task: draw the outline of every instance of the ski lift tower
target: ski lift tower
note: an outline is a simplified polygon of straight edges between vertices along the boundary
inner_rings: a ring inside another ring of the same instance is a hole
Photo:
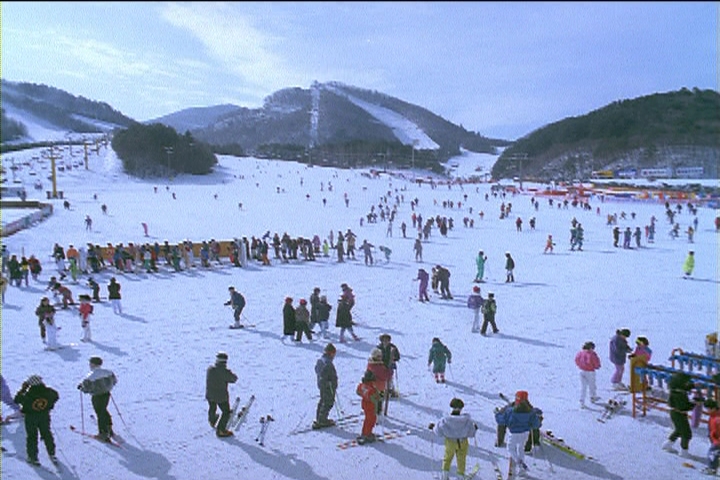
[[[518,162],[518,171],[519,187],[522,191],[523,173],[523,161],[526,161],[528,157],[528,153],[515,153],[508,158],[514,162]]]

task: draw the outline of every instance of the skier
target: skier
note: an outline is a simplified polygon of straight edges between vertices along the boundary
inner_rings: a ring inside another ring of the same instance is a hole
[[[113,313],[122,315],[121,293],[120,295],[121,285],[117,282],[115,277],[112,277],[107,287],[108,291],[108,297],[112,305],[113,309]]]
[[[710,446],[706,457],[708,460],[708,465],[702,472],[713,476],[717,473],[718,465],[720,462],[720,408],[715,400],[709,400],[705,401],[704,407],[709,411],[708,426],[708,433],[710,442]]]
[[[683,265],[684,278],[688,278],[691,277],[694,269],[695,263],[694,251],[690,250],[687,256]]]
[[[364,261],[365,265],[373,265],[374,261],[372,253],[372,249],[374,248],[374,245],[370,243],[365,239],[362,244],[360,248],[364,254]]]
[[[319,287],[315,287],[312,293],[309,298],[310,304],[310,322],[311,328],[314,328],[314,325],[318,323],[318,307],[320,299],[320,293],[321,289]]]
[[[514,276],[513,271],[515,267],[515,263],[514,260],[509,252],[505,252],[506,260],[505,266],[507,278],[506,279],[506,283],[514,282]]]
[[[313,429],[318,429],[335,425],[335,421],[328,418],[329,413],[334,405],[338,382],[337,372],[333,363],[336,353],[336,348],[332,343],[328,343],[323,350],[323,354],[317,361],[315,367],[318,388],[320,392],[320,397],[316,411],[316,418],[312,426]]]
[[[307,308],[307,301],[304,299],[300,299],[298,307],[295,310],[295,327],[296,333],[295,342],[299,343],[301,342],[303,333],[307,336],[308,341],[312,342],[312,334],[310,328],[310,313]]]
[[[0,297],[3,305],[5,302],[5,295],[9,282],[9,280],[4,275],[0,275]]]
[[[73,305],[75,304],[73,299],[71,290],[67,287],[57,282],[53,288],[53,291],[60,295],[62,299],[62,308],[67,309],[69,305]]]
[[[361,398],[361,407],[365,416],[362,428],[361,435],[357,439],[358,444],[362,445],[366,443],[375,441],[376,437],[372,432],[377,420],[377,412],[381,400],[380,393],[374,383],[376,377],[372,371],[367,370],[362,378],[361,382],[357,385],[356,392]]]
[[[546,245],[543,253],[553,252],[553,248],[555,244],[553,240],[553,239],[552,235],[548,235],[546,242]]]
[[[662,449],[671,453],[678,453],[673,447],[674,442],[680,437],[681,445],[680,457],[687,458],[690,456],[688,450],[692,434],[688,416],[688,412],[694,409],[695,405],[687,396],[694,386],[691,378],[686,372],[675,372],[668,382],[668,387],[670,391],[668,402],[670,409],[670,416],[674,429],[666,441],[662,444]]]
[[[98,283],[91,277],[89,277],[88,282],[88,286],[90,286],[92,290],[92,301],[95,302],[100,302],[100,287]]]
[[[632,334],[628,328],[617,329],[615,335],[611,338],[609,346],[609,358],[615,367],[615,371],[611,378],[611,383],[614,390],[627,390],[627,388],[622,382],[625,365],[628,354],[632,351],[627,342],[627,338]]]
[[[432,366],[432,370],[436,383],[445,383],[445,376],[446,364],[451,364],[452,356],[451,352],[446,345],[443,344],[438,337],[432,338],[432,343],[428,357],[428,370]]]
[[[354,332],[350,301],[348,298],[341,297],[339,300],[336,316],[336,327],[340,328],[340,342],[345,343],[345,330],[350,333],[354,340],[358,341],[359,337]]]
[[[487,257],[482,250],[480,250],[476,259],[477,272],[475,277],[474,282],[479,283],[483,282],[484,274],[485,264],[487,260]]]
[[[112,389],[117,383],[116,375],[110,370],[101,368],[103,361],[101,357],[94,356],[89,359],[90,372],[77,387],[80,391],[91,395],[92,404],[97,418],[98,432],[97,438],[102,441],[110,442],[110,440],[114,434],[112,428],[112,418],[107,408],[109,403]]]
[[[391,341],[391,334],[383,333],[379,336],[380,344],[376,346],[382,353],[383,364],[390,370],[391,374],[390,378],[388,381],[388,392],[391,397],[396,398],[400,396],[396,389],[394,379],[397,368],[397,363],[400,359],[399,349]]]
[[[446,299],[453,299],[449,289],[449,280],[451,275],[448,269],[445,268],[440,265],[436,265],[436,269],[438,280],[440,290],[441,298]]]
[[[93,305],[90,303],[91,297],[85,294],[79,296],[80,301],[79,314],[81,318],[81,326],[83,330],[83,336],[81,340],[83,342],[91,342],[91,336],[90,323],[89,316],[93,313],[94,309]]]
[[[481,290],[479,286],[474,286],[471,295],[468,296],[467,303],[467,307],[473,310],[473,322],[471,332],[475,333],[480,332],[480,318],[481,310],[485,300],[481,295]]]
[[[448,480],[450,468],[453,458],[456,457],[457,474],[459,478],[465,477],[466,461],[469,445],[469,437],[474,437],[478,428],[477,424],[473,421],[469,414],[461,413],[465,403],[460,398],[453,398],[450,402],[451,413],[438,421],[437,425],[433,423],[429,423],[429,428],[437,435],[444,437],[445,452],[443,459],[441,476],[442,480]]]
[[[51,305],[48,297],[43,297],[40,303],[36,309],[35,313],[38,318],[38,322],[40,330],[40,335],[43,343],[47,343],[46,334],[47,336],[46,327],[47,322],[54,323],[53,318],[56,312],[55,306]]]
[[[240,322],[241,314],[246,304],[244,296],[239,292],[235,290],[234,286],[229,286],[228,290],[230,293],[230,299],[224,303],[224,305],[233,307],[233,312],[234,324],[230,327],[235,329],[244,327]]]
[[[392,250],[388,247],[382,245],[377,248],[384,254],[386,261],[386,263],[389,263]]]
[[[500,425],[504,426],[510,433],[507,443],[507,448],[511,458],[510,471],[508,477],[515,476],[516,472],[521,477],[526,477],[528,468],[524,461],[525,453],[528,440],[534,435],[534,431],[540,428],[541,422],[538,412],[529,402],[528,397],[528,392],[524,391],[517,391],[515,397],[515,401],[511,407],[503,409],[496,413],[496,422]]]
[[[615,226],[612,231],[613,237],[613,245],[614,247],[618,247],[619,240],[620,236],[620,230],[619,226]]]
[[[296,321],[295,316],[295,309],[292,304],[294,299],[290,297],[286,297],[283,308],[283,342],[287,338],[292,339],[295,333],[295,325]]]
[[[421,262],[422,262],[422,253],[423,249],[421,239],[419,235],[415,240],[413,249],[415,253],[415,260]]]
[[[382,405],[386,395],[389,381],[392,375],[392,370],[390,369],[384,364],[382,351],[378,348],[373,348],[370,354],[366,368],[366,370],[372,372],[375,377],[374,384],[378,391],[381,398],[380,402],[377,406],[377,412],[379,415],[382,411]]]
[[[216,436],[221,438],[233,436],[233,432],[227,429],[227,424],[230,419],[231,410],[229,400],[228,384],[236,382],[238,378],[236,374],[227,368],[228,354],[221,351],[216,354],[215,363],[207,368],[205,397],[208,403],[208,420],[212,428],[216,429]],[[220,408],[221,413],[218,417],[217,408]]]
[[[329,338],[329,318],[332,307],[327,301],[327,296],[321,294],[319,303],[317,308],[318,312],[318,322],[320,326],[321,332],[321,336],[326,339]]]
[[[493,333],[499,333],[499,330],[496,325],[495,321],[495,317],[497,309],[497,305],[494,296],[494,292],[489,292],[487,300],[485,300],[481,308],[481,311],[483,315],[483,323],[480,331],[481,335],[485,336],[487,331],[488,326],[491,326],[493,330]]]
[[[575,363],[580,371],[581,390],[580,395],[580,407],[585,409],[585,400],[588,389],[590,393],[590,401],[594,403],[601,399],[597,396],[596,379],[596,372],[601,366],[600,358],[595,351],[595,345],[592,341],[588,341],[583,345],[582,350],[577,353],[575,357]]]
[[[421,268],[418,271],[418,276],[413,281],[419,281],[418,293],[420,302],[430,301],[427,291],[429,280],[429,275],[425,269]]]
[[[50,459],[54,464],[58,464],[58,460],[55,455],[56,447],[51,427],[50,413],[59,398],[58,392],[52,388],[46,386],[39,375],[30,375],[14,397],[14,402],[20,405],[24,418],[24,425],[26,433],[26,446],[27,462],[35,466],[41,465],[38,459],[38,433],[43,441]]]

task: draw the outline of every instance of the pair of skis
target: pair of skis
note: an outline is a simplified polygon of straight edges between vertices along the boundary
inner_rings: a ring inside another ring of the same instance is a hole
[[[606,404],[604,406],[604,410],[601,414],[597,419],[599,422],[604,423],[611,418],[618,412],[623,409],[627,402],[623,397],[622,394],[617,394],[612,398],[607,400]]]
[[[264,446],[264,441],[270,422],[274,421],[274,419],[270,414],[260,417],[260,422],[261,426],[260,431],[258,435],[255,440],[259,443],[260,446]]]
[[[238,410],[238,408],[240,405],[240,397],[237,397],[233,405],[227,427],[228,430],[239,430],[240,427],[244,422],[251,407],[255,400],[255,395],[251,395],[250,397],[244,406]]]

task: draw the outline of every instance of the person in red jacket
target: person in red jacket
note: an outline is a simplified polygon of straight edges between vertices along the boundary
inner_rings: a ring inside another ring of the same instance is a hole
[[[705,408],[709,410],[708,429],[709,433],[709,437],[711,444],[707,454],[708,461],[708,465],[703,472],[708,474],[715,475],[717,471],[720,460],[720,407],[716,401],[710,399],[705,402]]]
[[[380,394],[374,383],[376,379],[374,374],[368,370],[365,373],[360,384],[356,387],[356,392],[362,399],[361,404],[365,417],[362,428],[362,433],[357,439],[358,444],[364,444],[368,442],[373,442],[376,438],[372,431],[376,423],[377,419],[376,411],[380,403]]]
[[[380,414],[382,410],[382,404],[386,394],[388,383],[392,376],[392,370],[384,364],[382,351],[378,348],[373,348],[370,355],[366,369],[374,374],[375,377],[374,384],[379,394],[381,400],[378,404],[377,409],[377,413]]]
[[[91,334],[89,316],[93,313],[94,309],[93,305],[90,303],[91,297],[85,294],[81,294],[79,297],[81,303],[79,307],[79,314],[81,318],[81,326],[83,330],[83,337],[80,341],[87,342],[91,342]]]
[[[590,400],[594,403],[600,399],[597,395],[596,380],[596,371],[601,367],[601,363],[599,357],[595,351],[595,344],[589,340],[583,346],[582,350],[577,353],[575,358],[575,362],[580,371],[581,388],[580,399],[580,404],[581,408],[585,408],[585,400],[588,389],[590,393]]]

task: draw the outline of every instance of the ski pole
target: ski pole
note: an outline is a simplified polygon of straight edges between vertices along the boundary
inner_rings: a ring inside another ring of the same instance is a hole
[[[81,425],[82,433],[85,434],[84,415],[84,409],[83,392],[79,391],[80,396],[81,414]]]

